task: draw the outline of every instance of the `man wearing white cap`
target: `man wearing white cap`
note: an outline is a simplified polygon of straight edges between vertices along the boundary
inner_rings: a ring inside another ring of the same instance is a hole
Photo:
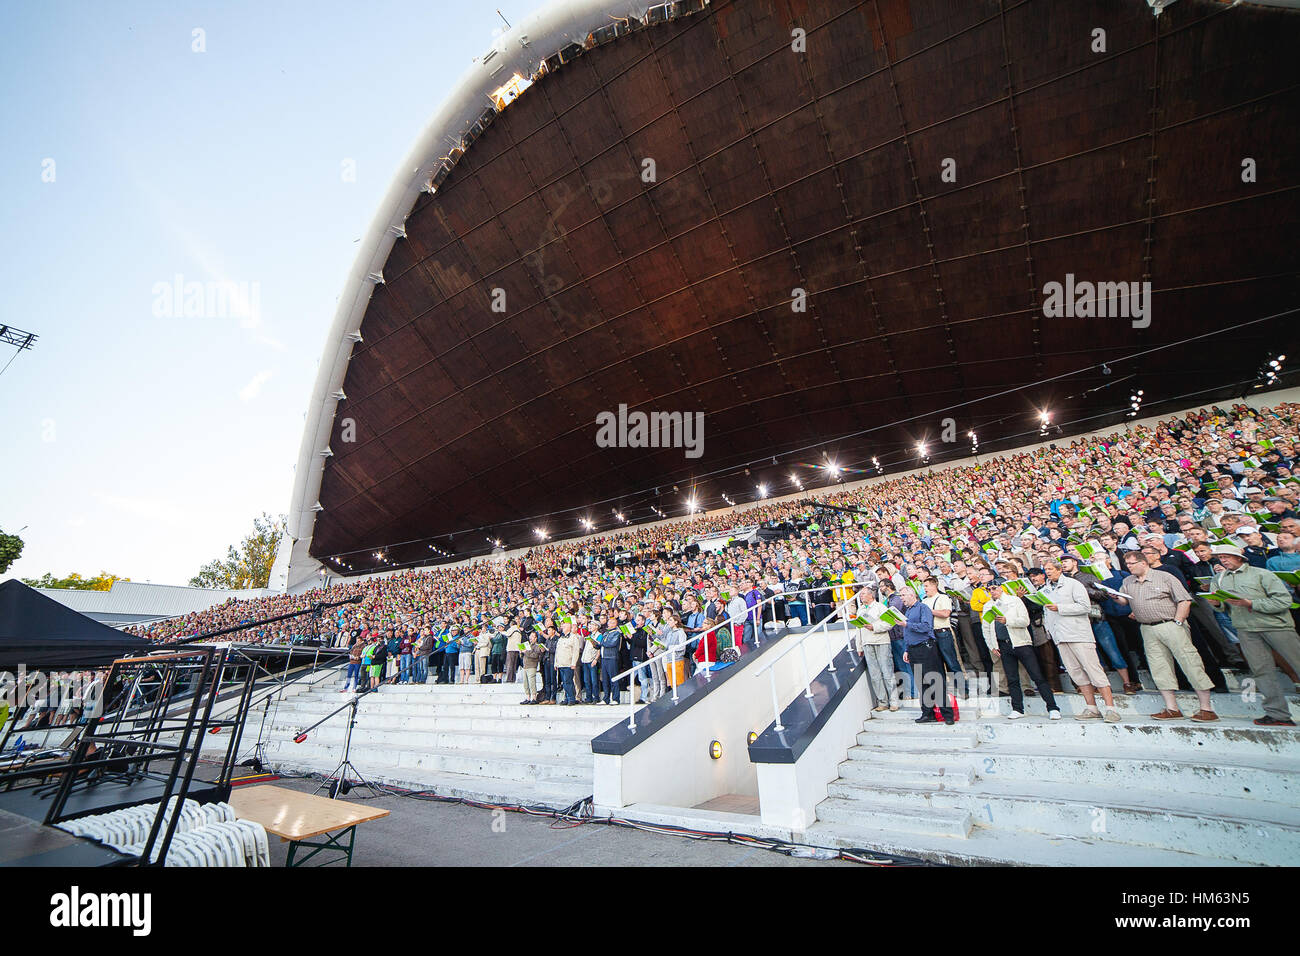
[[[1285,694],[1274,663],[1273,652],[1279,654],[1293,668],[1300,670],[1300,639],[1289,614],[1291,595],[1285,584],[1273,572],[1250,565],[1240,548],[1222,544],[1212,550],[1224,570],[1215,576],[1214,589],[1238,596],[1223,601],[1228,607],[1244,655],[1263,698],[1265,716],[1254,721],[1259,726],[1294,726]]]

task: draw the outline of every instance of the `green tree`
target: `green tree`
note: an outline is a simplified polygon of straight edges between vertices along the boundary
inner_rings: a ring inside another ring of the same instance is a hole
[[[51,573],[47,572],[41,578],[33,579],[22,579],[24,583],[31,587],[81,590],[106,591],[110,590],[114,581],[128,581],[131,579],[104,572],[96,576],[83,578],[80,574],[74,572],[63,578],[55,578]]]
[[[9,568],[21,555],[24,545],[23,540],[16,535],[7,534],[0,530],[0,574],[5,573]]]
[[[207,562],[189,584],[200,587],[234,589],[267,587],[278,546],[287,526],[287,515],[274,518],[264,512],[261,517],[254,519],[254,531],[238,545],[229,547],[226,557]]]

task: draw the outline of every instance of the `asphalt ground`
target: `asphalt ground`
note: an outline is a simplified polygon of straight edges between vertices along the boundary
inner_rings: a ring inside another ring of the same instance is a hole
[[[572,823],[539,816],[387,794],[371,797],[364,791],[355,791],[340,799],[390,809],[390,816],[357,825],[352,866],[445,866],[546,867],[640,866],[831,867],[862,866],[846,861],[805,859],[750,845],[739,845],[629,829],[596,822]],[[278,786],[312,792],[320,785],[316,779],[283,778],[273,782]],[[272,865],[284,867],[289,845],[271,837]],[[306,865],[314,865],[327,859],[342,859],[333,854],[321,854]],[[308,851],[298,849],[299,860]]]

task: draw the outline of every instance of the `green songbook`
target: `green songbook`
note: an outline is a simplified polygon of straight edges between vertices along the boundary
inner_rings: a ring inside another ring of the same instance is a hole
[[[894,626],[902,625],[906,623],[906,617],[902,615],[894,608],[889,608],[879,615],[879,620],[884,623]]]

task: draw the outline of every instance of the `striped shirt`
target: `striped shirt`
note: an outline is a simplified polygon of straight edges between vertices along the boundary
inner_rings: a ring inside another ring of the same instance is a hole
[[[1175,619],[1178,603],[1192,600],[1191,596],[1175,575],[1151,568],[1141,583],[1134,574],[1125,578],[1119,590],[1128,598],[1135,619],[1141,624],[1151,624]]]

